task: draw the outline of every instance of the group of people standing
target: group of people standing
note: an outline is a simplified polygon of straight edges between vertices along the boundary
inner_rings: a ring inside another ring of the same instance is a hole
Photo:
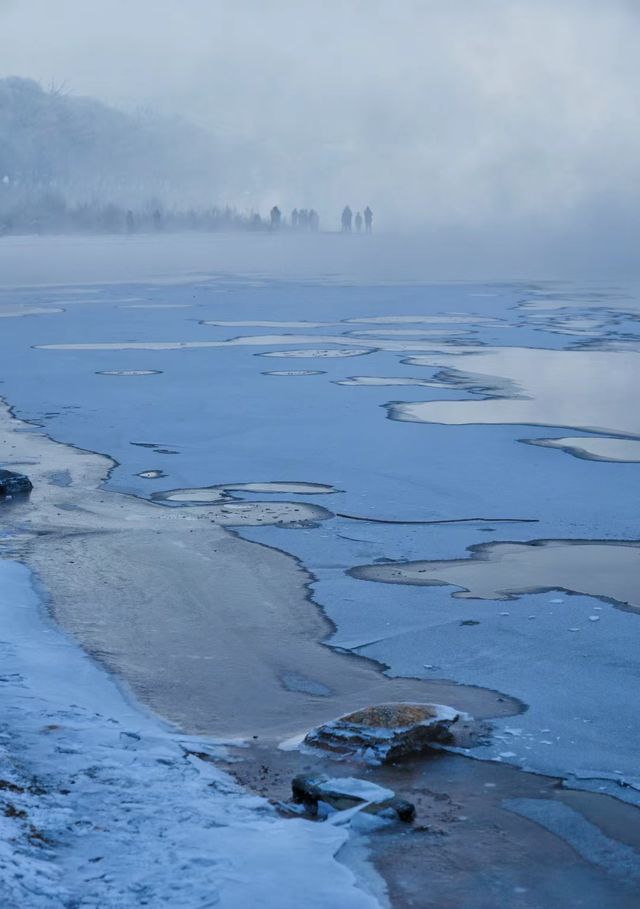
[[[371,233],[372,229],[373,215],[371,208],[368,205],[364,210],[364,216],[358,211],[355,216],[355,226],[356,232],[361,232],[363,224],[364,223],[366,233]],[[342,232],[351,232],[352,228],[353,214],[349,204],[343,210],[341,218],[341,224]]]
[[[296,209],[291,212],[290,226],[294,229],[317,231],[319,228],[320,219],[318,213],[313,209]],[[270,223],[271,227],[276,229],[281,227],[283,223],[282,213],[277,205],[274,205],[270,212]]]
[[[358,210],[354,219],[352,209],[348,205],[342,210],[341,221],[341,232],[351,232],[354,223],[356,232],[361,233],[363,225],[366,233],[372,233],[373,213],[368,204],[363,213]],[[318,231],[320,221],[318,213],[313,209],[295,209],[291,212],[290,223],[291,229]],[[272,229],[279,229],[283,224],[283,219],[281,211],[275,204],[270,211],[270,225]]]
[[[291,214],[291,224],[292,228],[297,229],[316,231],[319,229],[319,214],[313,209],[294,209]]]

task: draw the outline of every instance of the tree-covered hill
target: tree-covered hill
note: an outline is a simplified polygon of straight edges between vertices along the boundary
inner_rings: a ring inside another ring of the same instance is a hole
[[[221,155],[210,135],[182,120],[164,118],[148,112],[127,113],[90,98],[79,97],[61,90],[47,90],[31,79],[9,77],[0,80],[0,231],[79,228],[107,229],[123,219],[119,213],[131,209],[149,215],[156,209],[204,210],[227,195],[228,186],[222,185],[228,151]]]

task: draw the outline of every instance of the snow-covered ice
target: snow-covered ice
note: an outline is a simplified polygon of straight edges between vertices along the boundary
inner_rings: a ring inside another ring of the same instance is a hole
[[[149,907],[248,909],[252,907],[373,909],[380,903],[357,884],[353,873],[335,858],[351,834],[348,826],[279,817],[268,802],[247,792],[200,754],[222,757],[225,746],[184,736],[134,706],[112,680],[45,617],[25,566],[4,559],[0,564],[1,677],[0,744],[0,904],[7,909],[61,909],[72,906],[105,909]]]

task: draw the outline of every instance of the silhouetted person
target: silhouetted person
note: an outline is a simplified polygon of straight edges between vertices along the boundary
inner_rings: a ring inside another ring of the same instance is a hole
[[[297,209],[292,210],[291,219],[291,224],[294,229],[298,227],[299,218],[299,214]]]
[[[153,213],[152,218],[154,227],[156,231],[162,230],[162,215],[159,209],[155,209]]]
[[[311,230],[315,232],[319,230],[319,214],[312,208],[309,213],[309,225]]]
[[[126,231],[130,234],[135,232],[135,224],[133,212],[131,209],[126,212]]]
[[[341,218],[342,232],[351,232],[352,218],[352,211],[348,205],[343,209]]]
[[[365,229],[367,233],[371,233],[372,229],[373,213],[369,206],[367,206],[364,211]]]
[[[357,212],[356,216],[355,217],[355,227],[357,232],[360,233],[362,228],[363,220],[362,216],[360,212]]]
[[[275,204],[271,209],[270,213],[271,227],[276,229],[280,227],[281,221],[281,213],[279,208]]]

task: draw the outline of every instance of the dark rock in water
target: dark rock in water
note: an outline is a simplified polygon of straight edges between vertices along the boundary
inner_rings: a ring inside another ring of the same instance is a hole
[[[434,744],[450,743],[454,738],[450,727],[459,720],[461,715],[452,708],[443,705],[394,703],[369,707],[344,716],[323,725],[309,732],[303,741],[308,745],[341,754],[359,757],[372,763],[382,763],[427,750]]]
[[[3,469],[0,469],[0,498],[28,494],[33,488],[32,484],[28,477],[24,475]]]
[[[301,774],[292,780],[292,789],[294,800],[309,806],[317,813],[319,803],[323,803],[339,811],[347,810],[360,806],[364,812],[385,816],[411,823],[415,816],[415,807],[407,801],[396,797],[394,792],[363,779],[350,777],[342,778],[330,778],[325,775],[310,777]]]

